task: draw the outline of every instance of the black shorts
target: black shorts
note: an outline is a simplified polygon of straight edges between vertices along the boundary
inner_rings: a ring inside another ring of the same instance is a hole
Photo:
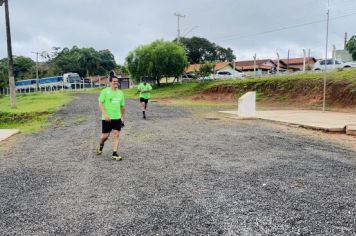
[[[117,119],[119,120],[109,120],[111,121],[102,120],[102,133],[109,133],[113,130],[116,130],[121,131],[122,124],[121,119]]]
[[[140,103],[145,102],[143,103],[147,104],[149,99],[147,99],[140,97]]]

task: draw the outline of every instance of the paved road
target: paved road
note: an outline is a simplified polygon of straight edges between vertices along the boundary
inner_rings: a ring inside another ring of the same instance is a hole
[[[356,235],[356,153],[334,144],[298,137],[267,127],[264,122],[256,121],[220,120],[206,120],[200,114],[212,108],[190,108],[166,106],[158,103],[151,103],[147,121],[142,120],[137,101],[128,101],[128,120],[122,134],[121,153],[125,160],[119,162],[111,161],[109,144],[105,147],[103,157],[94,156],[94,151],[100,129],[95,95],[82,95],[61,111],[52,118],[53,126],[43,132],[23,137],[10,150],[0,153],[0,235],[214,235],[309,234],[332,235]]]

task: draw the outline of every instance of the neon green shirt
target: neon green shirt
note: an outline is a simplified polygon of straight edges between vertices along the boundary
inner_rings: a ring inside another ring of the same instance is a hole
[[[98,99],[103,105],[104,109],[106,113],[110,118],[111,119],[121,119],[121,107],[125,107],[125,102],[124,95],[122,91],[118,89],[114,90],[110,87],[102,90]],[[102,120],[105,120],[104,116],[102,116]]]
[[[148,99],[152,96],[151,95],[149,91],[151,91],[152,89],[151,85],[148,83],[147,82],[145,86],[144,83],[140,83],[138,86],[138,90],[140,91],[140,95],[139,97],[141,98]],[[148,91],[148,92],[141,92],[143,91]]]

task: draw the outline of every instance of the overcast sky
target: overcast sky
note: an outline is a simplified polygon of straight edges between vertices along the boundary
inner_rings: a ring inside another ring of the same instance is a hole
[[[79,47],[92,47],[97,50],[108,49],[114,54],[117,63],[122,64],[129,51],[133,50],[139,45],[149,43],[157,39],[172,40],[177,36],[177,18],[175,12],[185,15],[181,20],[181,35],[188,37],[196,36],[205,38],[225,48],[230,47],[234,52],[238,60],[251,59],[256,52],[258,59],[269,58],[276,59],[276,51],[285,59],[289,48],[291,57],[303,57],[302,49],[311,50],[311,55],[318,58],[325,57],[326,23],[326,16],[328,0],[272,0],[268,1],[252,0],[145,0],[9,0],[13,54],[27,56],[35,59],[34,51],[49,51],[53,46],[66,47],[70,48],[75,45]],[[344,32],[348,33],[349,37],[356,34],[356,0],[330,0],[329,56],[333,45],[338,49],[343,49],[344,41]],[[6,57],[6,42],[4,9],[3,5],[0,9],[0,58]]]

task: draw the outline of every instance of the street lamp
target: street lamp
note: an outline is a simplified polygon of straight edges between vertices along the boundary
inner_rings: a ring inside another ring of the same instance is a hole
[[[13,60],[11,42],[10,23],[9,15],[8,0],[0,0],[0,6],[5,5],[5,14],[6,28],[7,42],[8,62],[8,72],[9,80],[10,96],[10,100],[11,108],[15,108],[16,106],[16,99],[15,82],[13,70]]]

